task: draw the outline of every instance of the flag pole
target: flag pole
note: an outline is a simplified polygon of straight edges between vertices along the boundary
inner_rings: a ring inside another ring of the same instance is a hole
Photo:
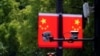
[[[63,38],[63,33],[62,35],[63,31],[63,25],[62,27],[63,23],[63,19],[62,21],[63,17],[62,19],[63,6],[62,3],[63,5],[63,0],[56,0],[56,13],[59,14],[58,21],[58,38]],[[62,48],[63,41],[61,40],[58,41],[58,46],[56,50],[56,55],[59,56],[63,56],[63,46]]]

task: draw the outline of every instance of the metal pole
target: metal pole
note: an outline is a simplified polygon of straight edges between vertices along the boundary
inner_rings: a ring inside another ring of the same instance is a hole
[[[94,0],[94,5],[95,9],[94,7],[95,12],[94,10],[94,15],[95,19],[94,17],[94,22],[95,26],[94,24],[95,28],[95,37],[94,42],[95,52],[95,56],[100,56],[100,43],[99,45],[100,41],[100,24],[99,26],[100,22],[100,5],[99,7],[100,4],[100,0]]]
[[[94,38],[85,38],[75,39],[65,38],[61,38],[57,39],[59,38],[55,38],[50,41],[67,41],[68,42],[73,41],[71,42],[78,41],[94,41]]]
[[[63,7],[62,9],[63,5],[62,7],[63,0],[56,0],[57,4],[56,2],[56,13],[60,14],[59,15],[58,20],[58,38],[62,38],[63,36],[62,32],[63,34],[63,29],[62,26],[63,28],[62,24],[63,26],[62,22],[63,20],[62,19],[62,15]],[[60,40],[58,42],[58,48],[56,50],[56,55],[59,56],[63,56],[63,50],[62,46],[63,42],[64,41]]]

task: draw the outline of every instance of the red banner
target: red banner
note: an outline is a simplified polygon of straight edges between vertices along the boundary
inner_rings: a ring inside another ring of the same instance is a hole
[[[81,38],[81,40],[83,36],[81,35],[83,34],[82,31],[82,15],[68,14],[64,14],[63,17],[63,34],[65,38],[70,38],[71,36],[71,31],[78,31],[79,32],[78,35],[78,39]],[[73,43],[65,42],[63,42],[63,47],[66,48],[82,48],[82,41],[74,41]]]
[[[45,32],[51,32],[51,34],[54,38],[58,38],[57,33],[58,35],[58,30],[57,32],[58,28],[58,21],[57,23],[58,19],[58,14],[43,13],[39,13],[38,24],[38,47],[41,48],[57,48],[58,46],[58,42],[57,41],[53,42],[47,41],[44,40],[42,34]],[[63,34],[65,38],[70,38],[71,37],[71,33],[69,32],[74,31],[78,31],[79,32],[78,37],[78,38],[82,38],[83,37],[82,34],[83,34],[82,31],[82,15],[77,15],[73,14],[75,15],[71,14],[63,14]],[[63,48],[82,48],[83,43],[81,42],[83,41],[75,41],[72,43],[71,43],[64,41],[63,44]]]
[[[57,38],[57,19],[58,15],[56,14],[51,14],[43,13],[39,13],[38,26],[38,46],[41,48],[56,48],[57,46],[57,42],[44,41],[43,38],[42,33],[43,35],[43,31],[44,32],[50,31],[53,37],[56,38]]]

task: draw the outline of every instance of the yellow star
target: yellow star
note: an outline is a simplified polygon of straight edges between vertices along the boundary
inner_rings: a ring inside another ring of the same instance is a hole
[[[41,23],[44,24],[46,23],[46,19],[42,18]]]
[[[76,21],[75,19],[75,24],[78,25],[79,25],[80,21],[77,19]]]

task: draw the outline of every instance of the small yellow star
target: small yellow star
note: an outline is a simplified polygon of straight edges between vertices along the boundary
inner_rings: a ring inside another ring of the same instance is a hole
[[[46,23],[46,19],[42,18],[41,23],[44,24]]]
[[[79,25],[80,21],[77,19],[76,21],[75,19],[75,24],[78,25]]]

